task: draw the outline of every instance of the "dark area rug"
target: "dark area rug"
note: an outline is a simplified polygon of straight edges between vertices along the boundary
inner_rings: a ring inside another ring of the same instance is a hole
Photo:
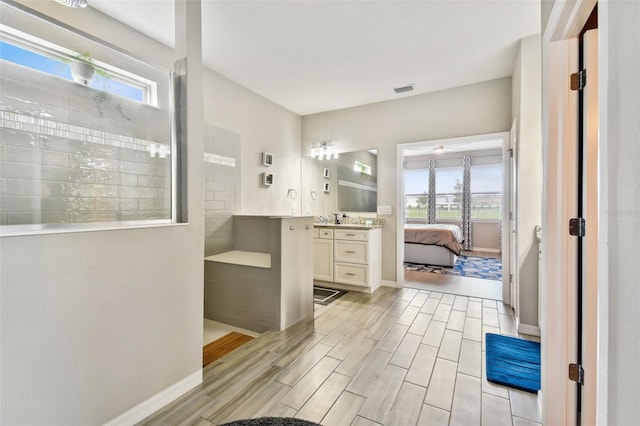
[[[314,286],[313,293],[314,303],[322,305],[328,305],[349,292],[340,290],[322,287]]]
[[[536,393],[540,388],[540,344],[532,341],[490,333],[486,333],[486,368],[487,380],[499,384],[529,392]]]
[[[482,257],[472,257],[463,255],[458,257],[456,264],[452,267],[439,266],[433,265],[427,265],[404,262],[405,269],[411,271],[417,271],[471,277],[498,281],[502,280],[502,263],[501,259]]]
[[[219,426],[321,426],[319,424],[301,419],[294,418],[272,417],[263,417],[259,418],[233,421]]]

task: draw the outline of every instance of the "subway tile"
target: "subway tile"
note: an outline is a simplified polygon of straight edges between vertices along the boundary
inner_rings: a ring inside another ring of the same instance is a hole
[[[154,198],[155,194],[152,188],[141,187],[123,186],[119,186],[119,197],[124,198],[134,198],[138,199],[145,198]]]
[[[0,177],[10,179],[36,179],[40,178],[40,167],[34,165],[24,164],[4,163],[0,169]]]
[[[0,205],[3,211],[12,212],[25,212],[40,211],[40,198],[33,196],[0,196]]]
[[[43,211],[52,210],[52,211],[69,210],[73,211],[80,210],[93,210],[94,206],[94,202],[93,198],[75,197],[43,197],[38,200]]]
[[[43,182],[36,180],[18,180],[10,179],[6,181],[6,189],[2,192],[9,195],[55,196],[63,196],[68,195],[68,183],[52,182]]]
[[[71,183],[69,186],[69,195],[79,197],[118,197],[118,186],[114,185],[101,185],[97,184],[75,183]]]
[[[70,213],[71,219],[69,220],[73,223],[103,222],[112,222],[118,220],[118,212],[114,211],[71,211]]]
[[[47,181],[68,182],[89,183],[94,182],[95,177],[93,170],[85,170],[43,166],[40,169],[40,179]]]
[[[7,225],[22,225],[35,224],[42,223],[42,218],[40,212],[34,212],[30,213],[22,212],[7,212]]]

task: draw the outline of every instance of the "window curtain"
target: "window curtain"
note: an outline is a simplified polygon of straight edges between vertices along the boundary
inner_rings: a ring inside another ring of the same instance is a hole
[[[428,204],[428,224],[436,224],[436,160],[433,158],[429,158],[429,181]]]
[[[463,156],[463,172],[462,205],[462,228],[464,241],[463,246],[463,250],[471,250],[473,246],[472,239],[471,205],[471,160],[470,156]]]

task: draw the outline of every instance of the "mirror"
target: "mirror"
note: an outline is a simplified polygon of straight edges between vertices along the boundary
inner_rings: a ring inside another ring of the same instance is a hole
[[[362,212],[375,213],[377,209],[377,149],[340,153],[338,159],[320,160],[309,157],[302,157],[302,214],[319,216],[339,212]]]

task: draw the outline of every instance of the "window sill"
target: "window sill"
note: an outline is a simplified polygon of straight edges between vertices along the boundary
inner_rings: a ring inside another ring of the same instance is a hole
[[[19,225],[8,225],[0,227],[0,238],[11,237],[39,235],[90,232],[120,230],[127,230],[168,227],[181,226],[189,225],[189,223],[176,223],[169,221],[138,221],[134,222],[92,223],[64,224]]]

